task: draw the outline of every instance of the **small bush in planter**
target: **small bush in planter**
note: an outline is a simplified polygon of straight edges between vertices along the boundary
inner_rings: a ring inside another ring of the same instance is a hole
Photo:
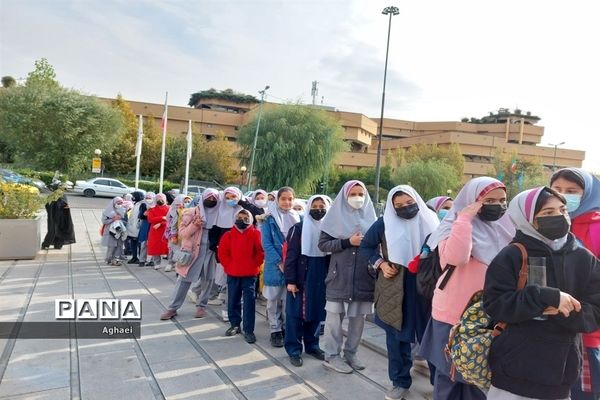
[[[28,185],[15,184],[11,183],[0,183],[0,219],[31,219],[35,218],[45,202],[44,198],[40,197],[39,192],[36,188]]]

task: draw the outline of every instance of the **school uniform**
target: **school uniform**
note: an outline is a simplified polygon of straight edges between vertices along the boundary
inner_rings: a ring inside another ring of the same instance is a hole
[[[459,322],[461,315],[472,295],[483,288],[487,266],[500,250],[506,246],[514,235],[515,229],[507,214],[503,214],[497,221],[485,221],[478,216],[472,217],[458,213],[471,204],[481,199],[492,190],[505,187],[501,182],[491,177],[479,177],[468,181],[458,194],[450,211],[428,240],[428,244],[432,250],[438,248],[442,268],[448,265],[456,266],[444,289],[440,291],[439,286],[445,275],[440,276],[432,301],[432,317],[426,329],[419,353],[436,367],[434,382],[434,399],[478,400],[485,399],[485,395],[477,386],[466,383],[458,372],[453,378],[450,371],[451,365],[444,352],[452,326]]]
[[[354,180],[346,183],[341,189],[324,219],[318,247],[322,252],[331,253],[330,265],[326,279],[326,318],[323,350],[325,351],[326,367],[332,366],[336,371],[341,372],[335,365],[340,361],[342,346],[344,344],[344,358],[350,364],[360,369],[364,368],[356,356],[364,325],[365,316],[373,312],[374,274],[368,270],[368,259],[358,254],[358,247],[351,244],[349,238],[356,233],[365,234],[376,218],[374,207],[365,186],[362,182]],[[348,194],[353,187],[358,185],[364,189],[364,202],[359,209],[352,208],[348,202]],[[348,318],[347,339],[343,343],[342,322],[344,317]]]
[[[325,307],[325,281],[329,264],[329,255],[318,249],[318,244],[321,220],[317,221],[307,214],[302,222],[296,224],[290,229],[287,239],[288,246],[284,268],[285,283],[295,285],[297,289],[296,293],[287,292],[286,305],[286,332],[284,345],[287,353],[290,357],[300,356],[303,350],[311,354],[321,354],[322,351],[319,346],[319,339],[320,327],[326,316]],[[324,197],[315,194],[308,201],[307,206],[309,210],[315,199],[322,199],[326,204],[326,209],[330,208]]]
[[[378,279],[384,283],[376,293],[375,304],[375,321],[386,333],[386,344],[388,355],[388,375],[394,387],[409,389],[412,383],[410,372],[412,366],[411,343],[420,342],[430,317],[426,301],[417,294],[416,283],[416,276],[408,271],[407,267],[409,262],[420,253],[421,246],[425,239],[439,224],[437,217],[427,206],[415,190],[408,185],[400,185],[389,191],[384,216],[378,219],[367,232],[361,243],[360,250],[369,260],[370,265],[376,268],[383,262],[393,263],[399,270],[398,275],[392,278],[384,278],[381,271],[378,271]],[[393,196],[399,192],[405,193],[414,199],[418,208],[418,213],[410,219],[401,218],[396,213],[393,203]],[[381,247],[383,255],[379,252]]]
[[[541,187],[522,192],[511,201],[508,211],[518,230],[513,241],[525,245],[528,257],[545,257],[547,286],[529,285],[520,290],[516,289],[522,259],[520,251],[514,246],[505,247],[493,260],[487,271],[483,298],[485,311],[496,321],[504,321],[509,325],[500,335],[493,339],[488,360],[492,376],[492,387],[524,398],[537,399],[567,399],[572,385],[576,382],[581,364],[579,333],[595,332],[600,326],[600,272],[598,260],[586,249],[577,244],[573,235],[565,229],[565,236],[555,240],[548,239],[533,227],[537,200],[541,192],[548,189]],[[534,319],[541,316],[547,307],[559,308],[560,292],[568,293],[581,303],[581,312],[572,311],[567,318],[560,314],[547,316],[542,320]],[[501,399],[502,396],[495,397],[487,395],[489,399]]]
[[[231,327],[243,327],[244,334],[253,334],[255,326],[255,285],[260,265],[264,257],[261,241],[260,232],[250,224],[246,229],[242,231],[236,227],[225,233],[221,239],[218,250],[219,258],[227,275],[228,291],[228,299],[227,303],[229,320]],[[243,311],[241,302],[243,297]]]

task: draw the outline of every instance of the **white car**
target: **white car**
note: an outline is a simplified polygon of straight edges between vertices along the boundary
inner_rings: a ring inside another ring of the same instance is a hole
[[[134,192],[135,188],[126,186],[120,181],[115,179],[99,177],[100,178],[93,178],[86,181],[76,181],[73,191],[76,193],[80,193],[87,197],[101,196],[112,197],[122,196],[128,193]]]

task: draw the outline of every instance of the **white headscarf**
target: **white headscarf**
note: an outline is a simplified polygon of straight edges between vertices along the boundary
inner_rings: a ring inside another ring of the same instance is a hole
[[[259,189],[258,189],[254,191],[250,197],[252,204],[259,208],[263,209],[263,211],[267,212],[268,206],[267,208],[268,202],[268,194],[265,190]],[[256,204],[256,198],[258,194],[263,194],[264,196],[265,206],[261,207]]]
[[[215,224],[218,216],[221,199],[218,190],[211,188],[206,188],[203,192],[199,197],[197,204],[197,208],[198,207],[202,216],[203,222],[205,222],[205,228],[208,229],[212,228]],[[211,197],[217,200],[217,204],[211,208],[206,208],[202,202],[208,198]]]
[[[300,217],[296,211],[292,209],[286,211],[282,209],[278,206],[278,197],[275,201],[268,204],[268,212],[274,219],[277,225],[285,238],[286,237],[290,228],[300,221]]]
[[[346,182],[336,197],[331,208],[323,219],[321,230],[326,233],[335,238],[342,239],[346,239],[358,232],[364,235],[370,227],[376,220],[376,215],[374,207],[365,185],[361,181],[355,180]],[[365,201],[363,205],[360,209],[354,209],[348,203],[348,194],[355,185],[359,185],[365,190]]]
[[[105,208],[102,213],[102,216],[107,218],[111,218],[117,214],[123,216],[123,214],[118,213],[116,209],[116,203],[120,202],[123,203],[123,198],[119,197],[114,197],[108,204]]]
[[[426,205],[431,207],[436,213],[439,212],[443,204],[448,200],[452,200],[450,197],[446,196],[439,196],[433,198],[426,202]]]
[[[545,190],[555,195],[552,190],[544,187],[539,187],[533,189],[527,190],[518,194],[510,203],[508,209],[508,213],[510,218],[518,230],[526,235],[541,241],[546,244],[554,250],[558,250],[563,247],[567,240],[568,234],[561,238],[554,240],[548,239],[536,230],[533,225],[535,214],[535,210],[538,199],[541,193]],[[567,213],[566,217],[569,222],[571,222]],[[555,196],[558,198],[564,202],[562,198]]]
[[[318,247],[319,238],[323,221],[323,219],[317,221],[313,219],[309,212],[312,206],[312,204],[315,200],[320,199],[325,203],[325,210],[329,210],[331,206],[330,200],[327,200],[327,196],[321,195],[312,195],[307,202],[305,215],[302,224],[301,249],[301,254],[306,256],[315,257],[321,257],[326,255],[327,253],[322,252]]]
[[[499,252],[503,248],[507,245],[514,236],[515,229],[509,217],[505,214],[499,220],[491,222],[485,221],[476,216],[472,221],[472,256],[484,264],[488,265]],[[492,190],[499,188],[505,188],[504,184],[495,178],[487,177],[478,177],[468,181],[455,198],[453,206],[450,210],[437,229],[431,236],[427,243],[432,250],[437,247],[441,241],[446,240],[450,235],[452,226],[456,219],[459,212],[469,205],[480,199]]]
[[[427,235],[431,234],[439,225],[439,221],[437,217],[426,205],[422,198],[411,186],[405,185],[399,185],[389,191],[383,216],[385,228],[385,236],[389,260],[394,263],[407,267],[409,262],[417,255],[421,252],[421,248]],[[397,192],[402,192],[408,195],[414,199],[419,208],[418,214],[413,219],[406,219],[398,217],[395,211],[392,199]]]
[[[218,208],[218,215],[215,222],[215,225],[222,228],[230,228],[234,226],[235,219],[236,213],[243,209],[241,206],[237,205],[233,207],[229,206],[226,202],[225,195],[229,193],[236,195],[238,199],[242,199],[242,192],[236,187],[227,187],[220,196],[220,200],[217,206]]]

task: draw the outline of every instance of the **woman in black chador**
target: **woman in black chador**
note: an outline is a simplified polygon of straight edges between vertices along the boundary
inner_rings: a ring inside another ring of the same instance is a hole
[[[51,245],[56,249],[61,249],[63,245],[75,243],[74,229],[69,206],[65,194],[56,200],[46,203],[45,207],[47,212],[47,233],[42,244],[42,249],[48,249]]]

